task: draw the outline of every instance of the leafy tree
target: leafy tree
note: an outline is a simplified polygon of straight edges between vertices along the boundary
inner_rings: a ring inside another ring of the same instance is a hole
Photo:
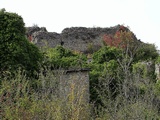
[[[103,47],[98,51],[93,54],[93,62],[100,63],[102,63],[107,62],[111,60],[116,59],[116,58],[121,56],[120,53],[121,50],[115,47],[105,46]]]
[[[136,61],[155,61],[158,57],[159,55],[155,45],[153,44],[146,43],[142,43],[141,47],[137,50],[137,53],[134,60],[134,61],[138,62]]]
[[[127,31],[118,31],[115,36],[105,36],[104,42],[106,42],[105,46],[103,47],[98,51],[93,54],[93,62],[91,63],[91,67],[92,69],[90,73],[90,82],[91,100],[95,101],[98,99],[97,103],[103,104],[102,100],[103,99],[99,97],[103,92],[103,94],[106,98],[109,97],[112,99],[114,98],[114,100],[121,90],[121,94],[123,94],[125,99],[128,99],[130,96],[130,92],[134,89],[135,89],[133,86],[135,75],[133,68],[137,62],[146,61],[152,61],[156,59],[157,57],[157,51],[153,45],[143,43],[134,38],[134,36],[131,32]],[[144,75],[147,77],[151,79],[151,81],[154,81],[154,71],[150,70],[149,69],[151,69],[151,65],[150,67],[147,72],[145,72],[143,68],[141,73],[145,73],[148,75]],[[145,56],[143,55],[148,54]]]
[[[101,89],[103,84],[105,83],[109,83],[108,85],[109,89],[106,92],[106,94],[111,93],[113,98],[114,97],[115,97],[117,93],[117,88],[116,88],[118,80],[117,76],[118,72],[118,66],[119,66],[117,61],[117,57],[121,58],[121,54],[120,54],[121,49],[115,48],[117,47],[103,46],[102,48],[93,54],[93,60],[90,64],[89,67],[91,68],[90,75],[90,90],[91,96],[90,94],[91,102],[95,102],[96,106],[100,106],[98,105],[102,104],[101,99],[99,96],[100,94],[104,89],[103,90]]]
[[[108,119],[131,119],[135,117],[142,119],[150,119],[154,118],[159,117],[158,111],[159,109],[159,99],[154,92],[158,95],[159,86],[154,87],[155,83],[154,71],[151,70],[154,65],[155,60],[160,61],[157,59],[158,55],[157,51],[154,45],[141,42],[136,40],[130,32],[124,32],[118,32],[117,36],[105,36],[106,47],[101,48],[100,50],[93,54],[93,61],[91,64],[92,71],[90,73],[90,81],[91,101],[95,102],[95,104],[99,108],[103,115],[106,114],[104,118],[108,117]],[[142,108],[140,112],[144,114],[135,114],[133,111],[139,112],[136,105],[137,103]],[[158,116],[153,116],[155,112],[156,114]],[[149,113],[153,113],[152,115],[147,114]],[[151,65],[148,63],[154,63]],[[142,102],[144,105],[141,104],[141,100]],[[150,108],[149,106],[154,106]]]
[[[81,68],[85,67],[87,59],[86,60],[86,56],[81,54],[75,53],[73,51],[66,49],[61,46],[57,46],[54,48],[47,48],[47,50],[45,50],[44,55],[46,59],[45,58],[44,65],[48,67],[49,66],[51,66],[52,69],[57,69],[62,68],[66,69],[71,68]]]
[[[38,67],[40,62],[42,58],[41,54],[38,48],[27,40],[25,34],[25,30],[24,23],[22,17],[15,13],[6,12],[3,8],[1,11],[0,9],[0,71],[1,75],[7,72],[11,72],[11,73],[15,72],[18,68],[21,68],[27,72],[27,74],[33,74],[34,71],[39,69]]]

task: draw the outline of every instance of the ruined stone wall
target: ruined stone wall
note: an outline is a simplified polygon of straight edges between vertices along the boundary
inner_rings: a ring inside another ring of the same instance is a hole
[[[81,101],[83,104],[86,103],[88,104],[89,102],[89,73],[88,75],[89,71],[87,70],[58,70],[56,73],[55,71],[56,75],[57,80],[58,78],[59,84],[59,94],[60,98],[65,99],[63,100],[73,102],[75,103],[79,101]],[[78,102],[77,104],[79,104]]]
[[[159,79],[160,81],[160,64],[155,64],[155,73],[158,81]]]
[[[97,49],[95,48],[100,48],[102,46],[102,42],[100,34],[101,34],[100,31],[96,30],[97,29],[87,28],[79,27],[75,27],[73,28],[68,28],[63,30],[61,34],[62,38],[62,40],[64,43],[63,47],[73,50],[75,50],[83,52],[88,52],[90,49],[90,47],[94,48]]]
[[[102,38],[104,34],[109,34],[113,35],[117,32],[116,31],[120,30],[120,25],[116,25],[118,26],[107,28],[91,28],[79,27],[65,28],[62,32],[61,34],[62,40],[64,43],[64,47],[67,48],[74,50],[76,50],[86,53],[92,50],[92,51],[96,51],[97,50],[103,45],[103,41]]]
[[[65,28],[60,34],[53,32],[46,32],[48,31],[44,28],[34,27],[28,27],[27,30],[27,36],[30,36],[31,41],[39,47],[46,46],[46,45],[49,47],[54,47],[58,45],[63,45],[64,47],[65,48],[86,53],[92,50],[92,51],[96,51],[97,50],[103,45],[102,36],[105,34],[109,35],[114,35],[116,32],[117,31],[121,29],[121,26],[119,25],[116,26],[108,28],[95,28],[77,27]],[[127,30],[128,30],[128,28],[124,28]]]
[[[39,47],[47,46],[50,47],[56,47],[56,46],[61,44],[61,38],[60,34],[53,32],[43,32],[39,31],[41,32],[34,32],[32,35],[32,42]]]
[[[59,86],[58,95],[59,93],[59,98],[64,101],[64,106],[67,105],[72,106],[71,110],[75,111],[75,109],[79,109],[79,115],[83,118],[88,118],[89,112],[89,78],[89,70],[87,69],[75,69],[73,70],[56,70],[54,71],[56,76],[55,76],[57,81],[58,79]]]

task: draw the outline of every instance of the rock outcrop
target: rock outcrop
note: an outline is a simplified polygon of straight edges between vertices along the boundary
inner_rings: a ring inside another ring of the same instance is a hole
[[[39,47],[45,46],[46,45],[49,47],[54,47],[58,45],[62,45],[66,48],[73,50],[79,51],[84,53],[88,53],[92,51],[92,52],[97,50],[103,45],[102,36],[105,34],[109,35],[113,35],[118,31],[123,30],[127,31],[129,30],[128,28],[121,25],[118,25],[113,27],[107,28],[95,28],[77,27],[66,28],[61,32],[63,33],[59,34],[54,32],[47,32],[46,28],[42,27],[43,28],[35,27],[28,27],[27,30],[27,36],[30,40],[31,41]]]

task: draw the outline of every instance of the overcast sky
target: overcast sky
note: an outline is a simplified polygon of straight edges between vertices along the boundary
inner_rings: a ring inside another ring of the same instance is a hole
[[[118,24],[123,24],[130,27],[130,30],[134,32],[138,39],[141,39],[141,41],[155,44],[160,50],[160,0],[0,0],[0,9],[5,8],[9,12],[13,12],[17,13],[22,16],[27,27],[36,24],[40,27],[46,27],[48,31],[52,32],[56,32],[60,33],[64,28],[69,27],[75,27],[79,26],[86,27],[109,27],[114,26]]]

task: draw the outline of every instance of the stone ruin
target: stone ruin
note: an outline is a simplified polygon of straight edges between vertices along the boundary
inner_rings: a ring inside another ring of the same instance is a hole
[[[70,99],[70,97],[76,97],[73,99],[73,103],[75,100],[75,103],[79,101],[79,100],[84,101],[82,102],[86,104],[89,103],[89,71],[91,70],[87,69],[69,69],[67,70],[57,70],[53,71],[56,73],[56,79],[58,79],[59,83],[59,97],[66,101]]]
[[[160,80],[160,64],[156,64],[155,67],[155,71],[157,79],[158,80]]]
[[[89,53],[89,52],[91,48],[95,51],[97,50],[103,45],[102,36],[106,34],[109,35],[114,35],[117,31],[121,30],[122,26],[118,25],[113,27],[107,28],[96,28],[76,27],[66,28],[60,33],[53,32],[49,32],[45,29],[47,28],[41,27],[41,28],[36,26],[34,27],[28,27],[27,30],[26,35],[30,41],[34,43],[36,46],[41,47],[45,46],[52,47],[56,47],[57,45],[61,45],[65,48],[76,51],[79,51],[85,53]],[[69,95],[73,95],[76,99],[72,101],[76,106],[76,101],[79,101],[80,96],[82,96],[82,99],[83,103],[89,103],[89,73],[88,75],[89,70],[81,70],[75,69],[77,70],[73,70],[59,71],[64,73],[60,74],[60,76],[57,76],[57,80],[58,78],[60,83],[59,82],[60,88],[59,86],[60,92],[59,90],[60,96],[63,100],[64,99],[68,98]],[[157,74],[157,78],[160,79],[160,65],[156,65],[155,68],[155,73]],[[126,31],[130,30],[128,28],[124,27],[125,31]],[[136,38],[133,38],[137,40],[136,36],[133,36]],[[85,109],[84,112],[88,112]],[[74,93],[74,95],[72,94],[70,93]],[[144,63],[147,65],[149,64]]]
[[[55,32],[49,32],[45,29],[47,28],[41,27],[41,28],[37,26],[31,27],[27,27],[27,31],[26,34],[29,40],[39,47],[47,46],[50,47],[54,47],[58,45],[63,45],[63,47],[69,49],[85,53],[89,53],[91,51],[93,52],[98,50],[103,44],[102,36],[105,34],[110,35],[114,35],[116,32],[121,30],[122,29],[126,31],[130,30],[128,28],[121,25],[118,25],[113,27],[107,28],[101,28],[99,27],[95,28],[77,27],[65,28],[60,34]]]
[[[51,47],[56,47],[57,45],[61,45],[65,48],[75,51],[81,52],[84,53],[88,53],[97,51],[103,44],[103,40],[102,39],[103,35],[115,35],[116,32],[121,30],[124,31],[129,31],[129,29],[128,28],[123,26],[124,25],[116,25],[116,26],[108,28],[101,28],[99,27],[95,28],[77,27],[66,28],[60,33],[52,32],[48,32],[45,27],[41,27],[41,28],[37,26],[29,27],[27,27],[26,35],[29,40],[37,46],[40,47],[46,46]],[[157,79],[160,79],[160,65],[156,63],[155,68],[155,72],[157,75]],[[134,39],[137,40],[136,36],[133,34]]]
[[[63,106],[70,105],[73,107],[71,108],[73,111],[78,108],[79,110],[80,119],[88,119],[89,115],[89,96],[89,73],[90,69],[69,69],[67,70],[54,70],[56,80],[59,81],[58,84],[58,95],[61,100],[63,100]]]

